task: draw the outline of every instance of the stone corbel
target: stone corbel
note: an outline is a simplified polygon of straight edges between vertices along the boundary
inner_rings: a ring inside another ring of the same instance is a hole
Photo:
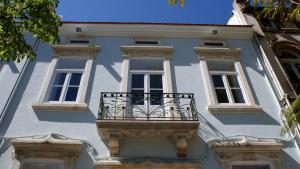
[[[108,145],[111,156],[115,156],[119,155],[119,150],[120,134],[118,133],[111,133],[109,136],[108,141]]]
[[[177,156],[180,157],[186,157],[187,153],[187,145],[188,147],[187,140],[187,135],[183,133],[176,133],[175,136],[176,146]]]

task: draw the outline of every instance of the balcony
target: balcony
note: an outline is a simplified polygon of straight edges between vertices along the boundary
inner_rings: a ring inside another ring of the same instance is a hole
[[[177,152],[177,156],[185,156],[187,148],[187,140],[194,136],[199,126],[199,123],[196,111],[194,97],[193,93],[127,93],[105,92],[101,94],[99,113],[97,121],[97,125],[99,132],[104,139],[108,139],[108,146],[112,155],[119,155],[119,141],[123,138],[152,138],[167,138],[176,140]]]

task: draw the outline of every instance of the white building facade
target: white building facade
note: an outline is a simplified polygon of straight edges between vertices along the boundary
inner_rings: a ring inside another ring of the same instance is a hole
[[[256,169],[287,169],[300,167],[300,154],[297,146],[289,136],[279,136],[282,125],[281,111],[282,107],[274,89],[270,78],[266,73],[262,54],[252,45],[253,31],[252,26],[202,25],[127,23],[103,23],[65,22],[60,29],[61,44],[55,45],[47,45],[34,40],[28,36],[28,42],[33,45],[38,56],[35,61],[24,61],[20,63],[2,63],[0,75],[1,103],[1,126],[0,169],[34,169],[38,168],[53,169],[151,168]]]

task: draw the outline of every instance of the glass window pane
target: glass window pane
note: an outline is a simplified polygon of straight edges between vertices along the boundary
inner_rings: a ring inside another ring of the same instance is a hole
[[[132,75],[132,79],[131,84],[132,82],[131,87],[134,88],[144,88],[144,74],[134,74]]]
[[[230,87],[240,88],[238,80],[237,75],[227,75],[227,77]]]
[[[231,167],[233,168],[231,169],[271,169],[269,165],[235,165]]]
[[[162,75],[150,75],[150,88],[163,88],[162,81]]]
[[[66,77],[67,73],[56,73],[55,80],[54,81],[54,85],[63,85]]]
[[[150,104],[153,105],[162,105],[163,101],[163,90],[150,90]]]
[[[293,80],[294,78],[294,80],[298,79],[296,74],[293,69],[291,64],[287,63],[283,63],[283,66],[286,72],[290,78],[290,80],[294,81]]]
[[[76,101],[78,91],[79,87],[68,87],[67,92],[65,99],[65,101]]]
[[[213,81],[214,87],[224,87],[223,78],[222,80],[222,75],[212,75],[212,79]]]
[[[144,90],[131,90],[132,95],[131,100],[131,104],[134,105],[144,105]]]
[[[163,70],[163,60],[159,59],[131,59],[130,62],[130,70]]]
[[[233,98],[234,98],[234,102],[237,103],[245,103],[245,102],[241,89],[233,89],[231,90],[232,94]]]
[[[52,89],[48,100],[51,101],[59,101],[60,95],[61,95],[62,87],[53,87]]]
[[[226,61],[207,61],[207,63],[209,71],[235,71],[234,62]]]
[[[82,74],[83,73],[72,73],[70,81],[70,85],[79,85],[80,83],[81,78]]]
[[[22,169],[64,169],[64,164],[62,163],[55,163],[39,162],[24,162],[22,165]]]
[[[217,97],[218,103],[229,103],[228,96],[227,98],[226,90],[224,89],[215,89]]]
[[[281,53],[281,57],[283,58],[292,59],[297,59],[298,57],[294,54],[289,52],[285,52],[285,51]]]

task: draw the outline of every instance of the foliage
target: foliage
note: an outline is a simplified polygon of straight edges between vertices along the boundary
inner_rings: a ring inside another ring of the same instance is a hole
[[[292,129],[290,130],[295,131],[300,123],[300,96],[298,96],[298,97],[284,113],[284,114],[286,118],[287,123],[285,127],[281,129],[283,134],[286,133],[287,129]]]
[[[13,60],[18,62],[24,58],[34,59],[36,55],[33,51],[32,47],[25,42],[24,33],[29,31],[36,38],[44,42],[49,43],[54,43],[59,41],[58,31],[61,24],[60,19],[56,14],[55,8],[56,8],[60,0],[0,0],[0,60],[5,61]]]
[[[168,3],[173,6],[177,4],[179,2],[181,7],[185,6],[184,5],[184,1],[186,0],[168,0]]]
[[[296,24],[300,24],[300,0],[246,0],[245,3],[246,7],[248,7],[253,8],[256,15],[257,19],[266,19],[274,21],[280,23],[284,24],[283,25],[289,21],[291,22],[295,22]]]

